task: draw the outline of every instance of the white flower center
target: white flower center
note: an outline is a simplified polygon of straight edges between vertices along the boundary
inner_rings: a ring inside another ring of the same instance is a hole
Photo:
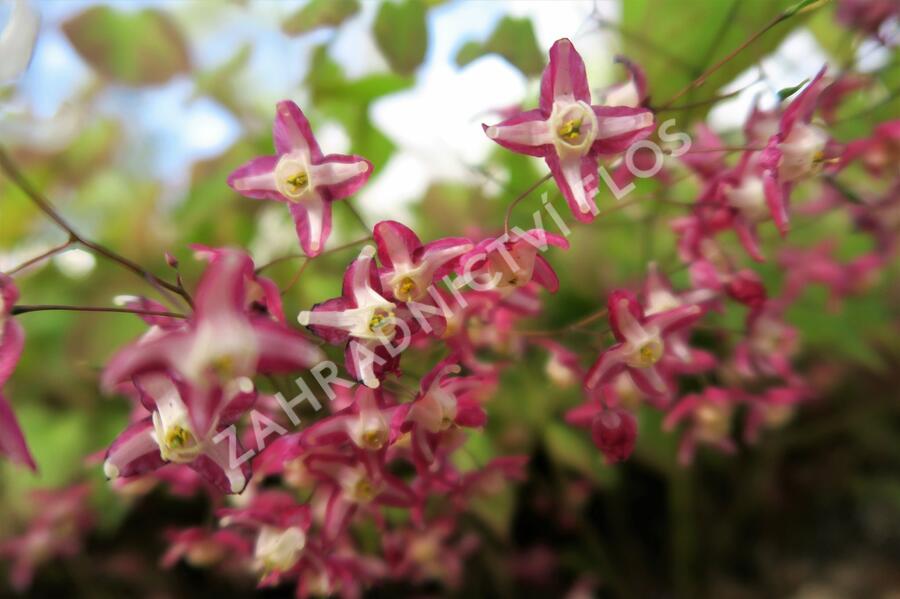
[[[553,135],[554,144],[560,156],[572,155],[583,156],[588,152],[597,135],[597,119],[591,107],[584,102],[555,102],[549,121]]]
[[[745,176],[738,187],[726,187],[725,194],[729,205],[739,210],[746,219],[752,222],[760,222],[769,218],[770,214],[765,197],[764,183],[761,178],[753,176]]]
[[[276,185],[279,192],[293,202],[299,202],[303,200],[305,195],[311,191],[313,186],[310,175],[310,166],[303,157],[293,154],[286,154],[280,158],[275,168]]]
[[[828,137],[822,129],[813,125],[797,124],[786,139],[778,146],[782,153],[782,158],[779,167],[779,177],[785,181],[795,181],[814,174],[820,170],[824,163],[824,150]]]

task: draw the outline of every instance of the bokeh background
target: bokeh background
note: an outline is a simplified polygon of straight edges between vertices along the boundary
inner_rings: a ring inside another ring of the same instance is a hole
[[[498,229],[508,203],[546,172],[540,162],[497,149],[480,129],[505,107],[533,104],[548,47],[559,37],[570,37],[584,56],[592,85],[598,90],[625,77],[611,58],[624,53],[647,69],[652,98],[665,100],[792,3],[778,0],[469,1],[419,2],[248,0],[113,1],[41,0],[42,25],[32,63],[22,81],[0,88],[0,142],[78,230],[157,272],[165,272],[164,250],[178,257],[189,285],[199,271],[186,244],[242,245],[261,263],[298,251],[290,217],[281,207],[239,198],[225,184],[226,175],[249,157],[271,152],[270,126],[274,102],[289,97],[305,109],[326,152],[359,153],[375,163],[375,176],[354,201],[369,224],[390,217],[415,227],[424,239]],[[381,588],[372,595],[562,596],[601,581],[604,595],[639,597],[900,597],[900,344],[897,333],[900,296],[894,263],[866,293],[834,306],[823,289],[810,288],[788,314],[803,336],[801,362],[822,393],[788,424],[732,457],[703,450],[689,469],[675,464],[677,436],[661,432],[658,414],[642,414],[638,450],[628,463],[607,467],[585,433],[565,425],[561,415],[581,398],[548,384],[540,353],[523,355],[489,406],[489,427],[469,441],[466,454],[475,462],[519,452],[532,456],[528,480],[478,504],[466,524],[483,542],[468,563],[462,588]],[[30,517],[29,490],[89,481],[96,526],[77,558],[45,564],[30,592],[34,597],[240,597],[252,592],[250,580],[227,580],[183,565],[163,573],[158,563],[165,546],[160,530],[210,518],[205,502],[173,497],[161,488],[134,498],[111,492],[91,454],[103,450],[128,420],[128,402],[99,395],[96,376],[111,352],[143,331],[141,321],[126,315],[43,313],[21,316],[28,335],[25,355],[7,390],[41,470],[38,476],[0,462],[0,538],[16,533]],[[739,146],[741,127],[753,103],[774,106],[777,91],[812,77],[824,63],[871,74],[876,84],[850,98],[833,133],[844,140],[865,136],[877,122],[899,117],[900,55],[838,24],[831,4],[776,27],[717,73],[706,85],[683,98],[684,105],[740,90],[723,101],[672,113],[682,131],[702,118]],[[609,289],[638,281],[651,259],[670,272],[678,266],[666,221],[684,211],[678,204],[647,201],[575,230],[570,251],[551,257],[563,281],[534,328],[558,328],[598,309]],[[109,305],[116,295],[148,292],[140,280],[77,248],[19,276],[23,303]],[[8,181],[0,177],[0,272],[67,239]],[[352,250],[317,259],[284,295],[288,315],[334,295]],[[798,218],[789,242],[805,247],[832,238],[842,256],[858,256],[871,244],[841,215]],[[642,180],[636,195],[692,201],[697,182],[686,180],[670,186]],[[334,247],[364,233],[341,203],[335,205]],[[284,287],[292,281],[299,263],[285,260],[267,272]],[[718,320],[723,330],[741,330],[745,313],[733,308]],[[757,269],[776,290],[783,274],[770,262]],[[581,335],[564,341],[588,352],[604,340]],[[773,228],[763,233],[769,252],[782,245]],[[527,201],[515,212],[514,223],[530,224]],[[0,25],[7,19],[12,3],[0,1]],[[546,184],[551,199],[564,211],[557,191]],[[609,193],[600,197],[601,209],[614,205]],[[809,200],[815,186],[798,190]]]

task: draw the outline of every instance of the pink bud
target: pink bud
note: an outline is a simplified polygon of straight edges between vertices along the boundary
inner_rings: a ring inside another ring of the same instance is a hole
[[[591,430],[593,442],[604,455],[608,463],[614,463],[627,459],[633,451],[635,445],[637,434],[636,420],[631,413],[620,408],[611,408],[598,413],[593,421]]]
[[[173,255],[167,251],[165,253],[165,259],[168,265],[173,269],[177,269],[179,264],[178,259]]]
[[[726,285],[726,290],[729,296],[737,301],[746,305],[751,308],[760,308],[765,301],[767,297],[766,289],[759,277],[754,271],[745,269],[736,273]]]

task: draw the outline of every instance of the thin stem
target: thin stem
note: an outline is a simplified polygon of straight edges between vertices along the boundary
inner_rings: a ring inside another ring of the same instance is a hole
[[[48,304],[46,305],[15,305],[10,312],[14,315],[45,311],[64,311],[83,312],[106,313],[121,313],[151,316],[158,316],[185,319],[187,316],[180,313],[164,311],[145,310],[115,307],[102,307],[59,305]]]
[[[268,262],[256,268],[256,273],[258,274],[276,264],[293,259],[297,259],[301,258],[312,259],[320,257],[359,245],[373,239],[371,235],[330,249],[329,249],[312,258],[304,254],[295,253],[275,258]]]
[[[509,230],[509,223],[514,207],[552,177],[552,173],[549,173],[538,180],[513,200],[507,207],[504,222],[504,231],[508,236]]]
[[[704,72],[661,106],[659,110],[665,110],[672,106],[673,103],[682,97],[687,93],[701,86],[716,72],[741,52],[774,27],[791,17],[792,13],[783,11],[769,22],[761,29],[746,40],[731,52]]]
[[[29,267],[53,256],[63,251],[77,241],[70,235],[67,241],[63,244],[53,247],[37,256],[29,259],[8,271],[4,274],[13,275]]]
[[[0,147],[0,166],[14,184],[53,221],[70,235],[74,241],[117,263],[146,281],[158,289],[164,289],[178,294],[192,307],[192,301],[190,295],[181,287],[159,278],[128,258],[120,255],[100,244],[82,236],[69,224],[53,206],[27,179],[4,148]]]

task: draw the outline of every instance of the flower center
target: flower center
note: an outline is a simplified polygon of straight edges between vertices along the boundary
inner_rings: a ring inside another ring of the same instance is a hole
[[[394,317],[394,313],[389,310],[379,308],[374,310],[368,324],[369,331],[378,335],[392,338],[395,332]]]
[[[578,118],[579,119],[572,119],[565,122],[556,130],[560,138],[569,143],[577,143],[581,135],[580,131],[582,123],[582,119]]]
[[[362,477],[352,486],[352,495],[355,500],[360,503],[368,503],[372,501],[377,494],[377,487],[366,477]]]
[[[395,296],[402,301],[408,301],[418,295],[418,287],[413,279],[407,276],[402,279],[398,285],[396,285],[394,292]]]
[[[373,428],[364,431],[361,436],[362,445],[367,449],[374,451],[382,448],[388,440],[387,432],[381,428]]]
[[[725,437],[730,433],[731,423],[731,412],[727,407],[713,404],[702,405],[697,411],[696,415],[699,431],[699,437],[706,441],[713,442],[718,441]]]
[[[289,155],[285,155],[279,161],[275,169],[276,184],[278,191],[290,201],[300,201],[303,197],[312,187],[310,179],[308,166],[305,161],[298,157]]]
[[[193,436],[188,430],[177,425],[175,425],[166,432],[165,441],[167,448],[172,449],[181,449],[193,442]]]
[[[641,368],[648,368],[656,364],[662,357],[664,350],[664,343],[659,339],[650,339],[638,347],[627,359],[628,364],[634,367]]]

